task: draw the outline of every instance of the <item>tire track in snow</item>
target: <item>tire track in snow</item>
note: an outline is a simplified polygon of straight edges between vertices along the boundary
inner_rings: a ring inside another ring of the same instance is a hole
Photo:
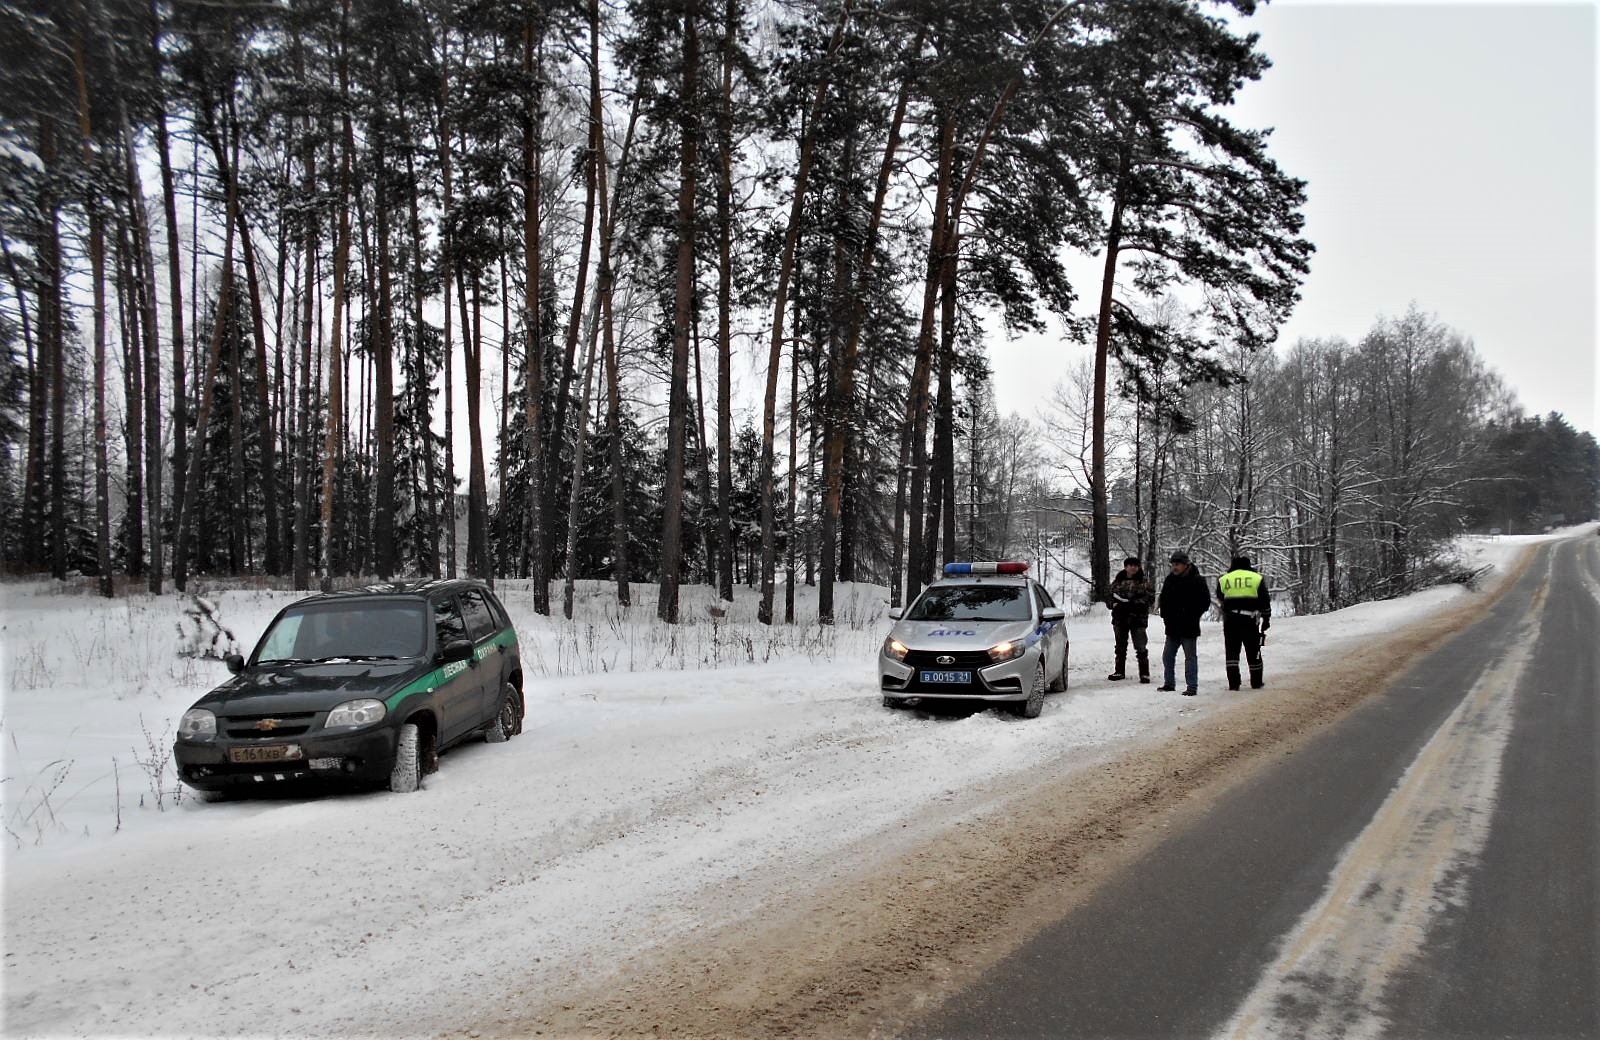
[[[1381,1037],[1389,1028],[1382,1001],[1390,979],[1418,956],[1437,911],[1466,902],[1468,871],[1487,843],[1501,775],[1501,762],[1513,725],[1515,692],[1539,635],[1540,614],[1549,586],[1552,554],[1528,615],[1504,657],[1483,674],[1418,755],[1365,830],[1349,846],[1334,869],[1324,894],[1286,937],[1281,951],[1218,1037],[1290,1036],[1311,1039]]]

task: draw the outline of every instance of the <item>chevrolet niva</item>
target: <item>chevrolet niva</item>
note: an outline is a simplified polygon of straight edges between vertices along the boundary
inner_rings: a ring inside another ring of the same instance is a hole
[[[232,790],[307,780],[332,780],[410,793],[437,767],[439,751],[481,735],[490,742],[503,742],[521,731],[524,712],[523,679],[517,636],[503,606],[487,586],[473,579],[385,584],[309,597],[282,609],[247,658],[233,653],[226,662],[235,676],[204,696],[182,716],[174,752],[181,780],[211,799]]]

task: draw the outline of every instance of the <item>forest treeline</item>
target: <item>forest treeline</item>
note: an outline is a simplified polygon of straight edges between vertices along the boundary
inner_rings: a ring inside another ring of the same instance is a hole
[[[828,622],[836,580],[872,580],[913,596],[945,557],[1088,545],[1089,585],[1104,588],[1113,549],[1253,545],[1283,561],[1307,610],[1394,592],[1422,580],[1438,543],[1463,514],[1510,530],[1548,515],[1593,512],[1594,485],[1555,508],[1560,474],[1593,472],[1593,445],[1557,418],[1526,420],[1457,334],[1414,313],[1358,343],[1267,349],[1296,300],[1312,251],[1302,234],[1305,187],[1271,160],[1266,133],[1227,120],[1234,95],[1268,66],[1245,22],[1254,4],[1160,0],[4,0],[0,18],[0,552],[9,571],[133,577],[155,590],[205,574],[283,574],[298,589],[352,575],[530,576],[542,612],[552,583],[588,577],[657,582],[659,616],[676,621],[682,581],[754,588],[764,620],[792,619],[795,584],[814,581]],[[986,329],[1059,329],[1093,347],[1094,363],[1039,422],[996,417],[987,388]],[[759,408],[736,408],[735,370],[754,371]],[[1091,256],[1101,272],[1092,285],[1068,279],[1072,257]],[[1565,460],[1537,472],[1522,457]]]

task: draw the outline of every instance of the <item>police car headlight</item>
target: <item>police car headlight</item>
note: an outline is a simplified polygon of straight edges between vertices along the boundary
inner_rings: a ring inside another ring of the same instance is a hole
[[[366,726],[382,720],[386,713],[385,705],[380,701],[372,699],[361,699],[344,703],[331,710],[324,724],[325,728],[350,727]]]
[[[1021,657],[1027,649],[1023,643],[1007,640],[992,647],[987,651],[992,661],[997,663],[1011,660]]]
[[[904,661],[909,653],[909,648],[899,641],[891,637],[887,639],[882,650],[887,655],[899,661]]]
[[[194,708],[185,712],[180,721],[178,728],[178,736],[183,739],[199,740],[215,737],[217,731],[216,716],[209,710]]]

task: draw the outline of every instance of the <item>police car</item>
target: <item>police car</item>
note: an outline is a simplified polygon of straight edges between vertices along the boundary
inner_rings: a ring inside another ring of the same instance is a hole
[[[897,622],[880,651],[879,670],[884,706],[909,707],[928,701],[967,700],[1004,703],[1026,719],[1040,716],[1046,691],[1066,690],[1069,648],[1063,609],[1057,607],[1045,589],[1027,576],[1028,564],[1020,562],[945,564],[944,578],[929,585],[903,613],[890,611]]]

